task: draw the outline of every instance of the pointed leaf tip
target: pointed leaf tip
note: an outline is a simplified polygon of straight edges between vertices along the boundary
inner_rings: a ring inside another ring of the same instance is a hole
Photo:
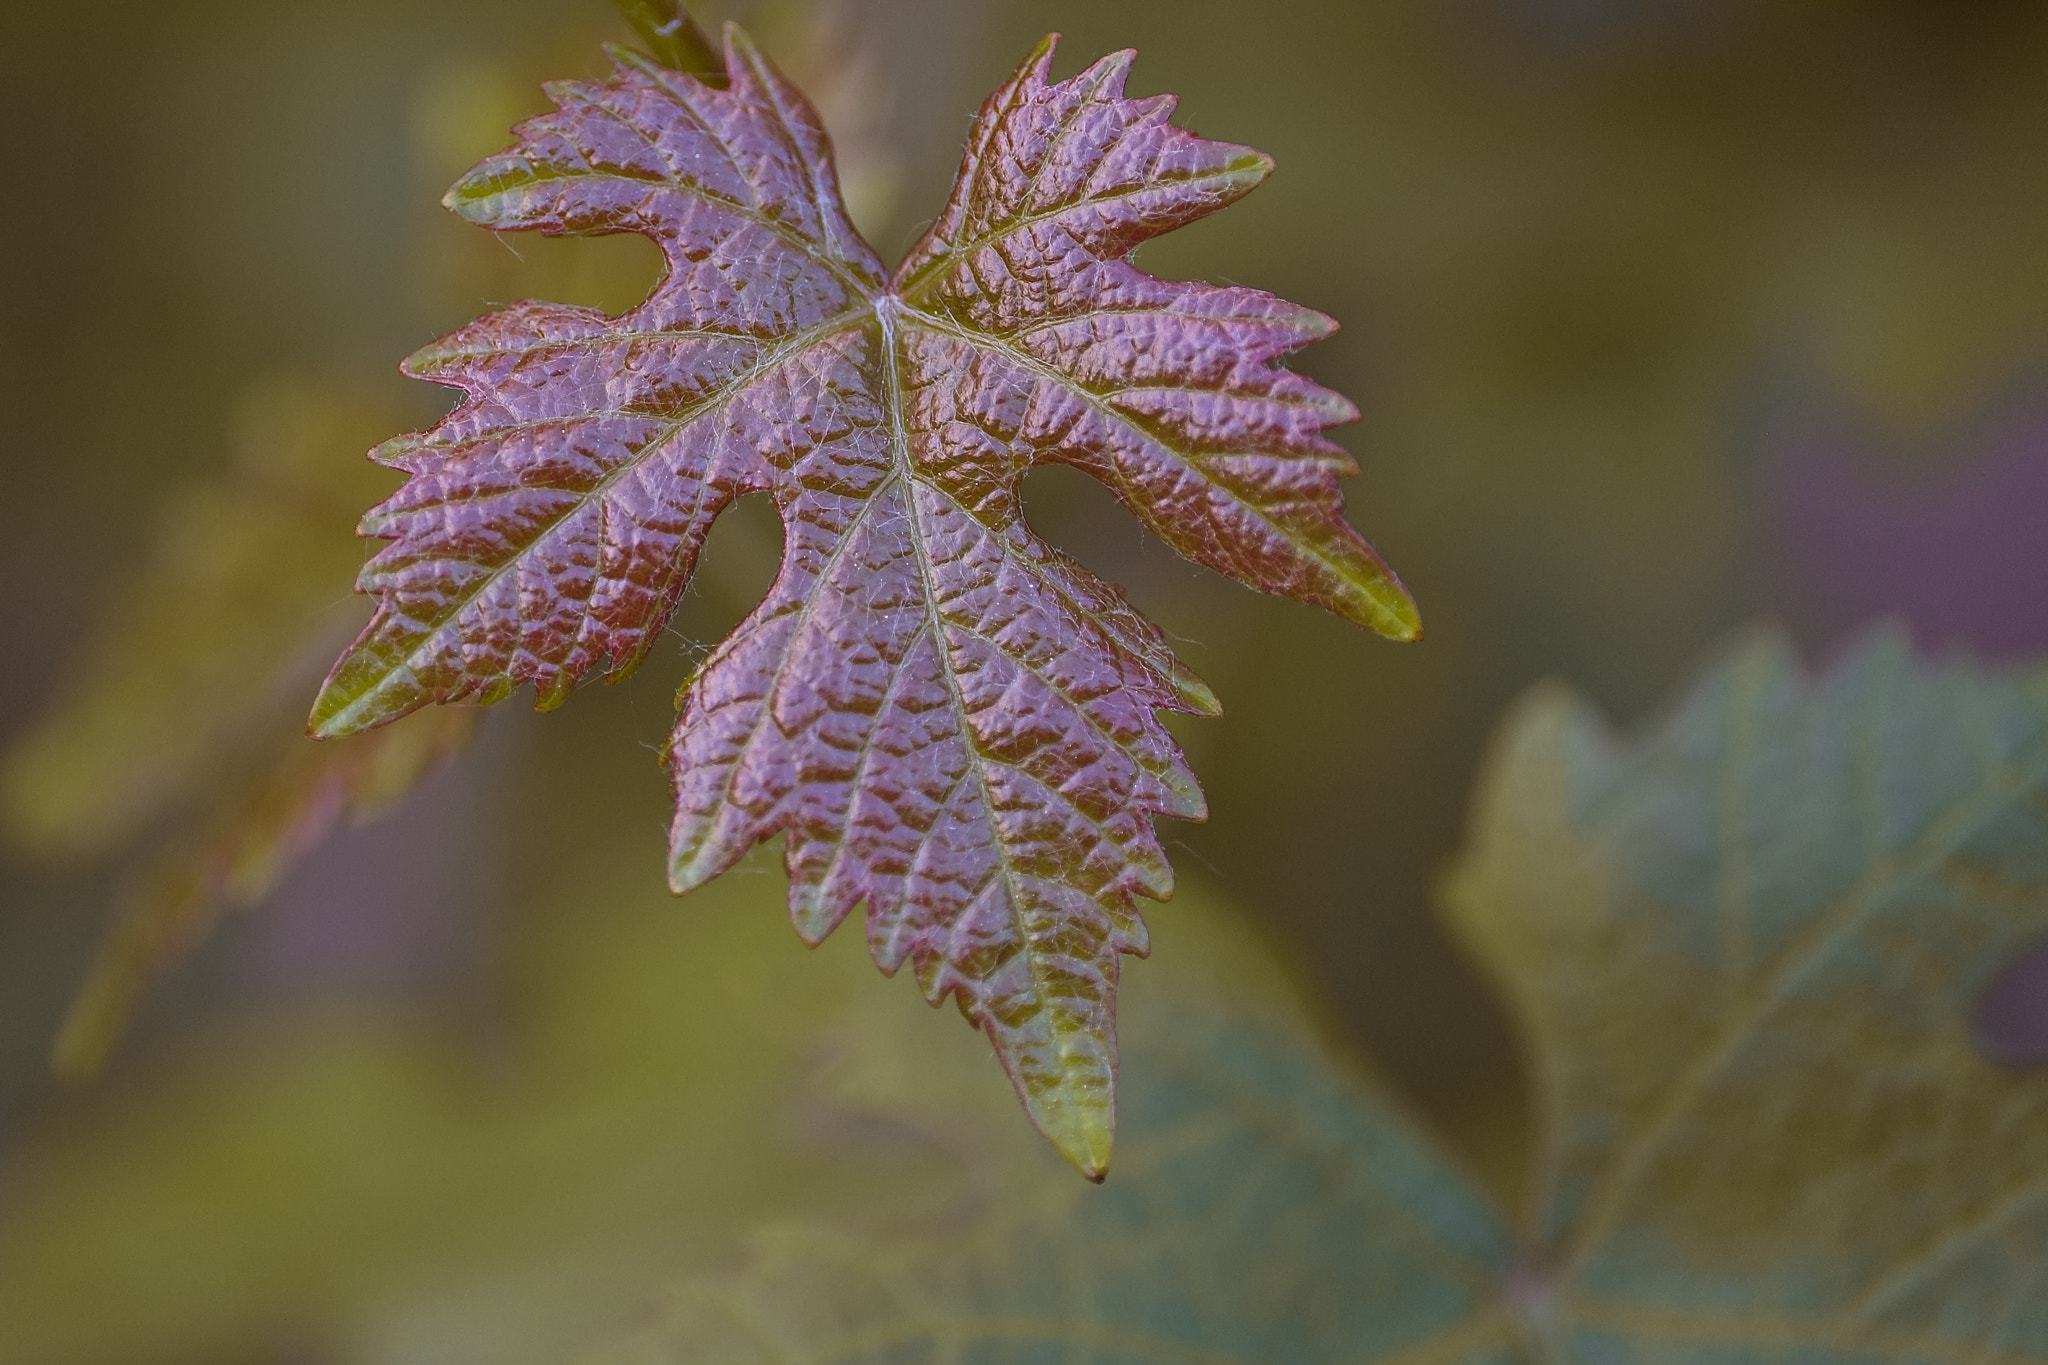
[[[1052,62],[1062,35],[1055,30],[1045,35],[1027,56],[1021,68],[1042,84],[1048,82]]]
[[[1406,587],[1363,541],[1349,535],[1333,543],[1328,559],[1339,581],[1337,592],[1324,604],[1348,620],[1396,643],[1413,643],[1422,639],[1424,633],[1418,607]]]
[[[1078,1077],[1069,1072],[1051,1089],[1026,1098],[1026,1109],[1034,1125],[1074,1169],[1091,1182],[1101,1184],[1106,1178],[1111,1160],[1114,1137],[1114,1086],[1105,1088],[1098,1077]]]
[[[1175,675],[1174,681],[1180,697],[1193,708],[1193,713],[1206,718],[1217,718],[1223,714],[1223,708],[1219,698],[1205,681],[1185,669]]]
[[[391,705],[382,700],[387,688],[377,681],[367,686],[332,675],[317,694],[306,725],[306,735],[313,740],[332,740],[363,731],[397,718],[418,706]],[[355,661],[355,655],[345,655],[335,672],[339,676],[343,666]]]
[[[1403,590],[1390,615],[1393,628],[1380,630],[1385,637],[1398,643],[1418,643],[1425,637],[1425,630],[1413,599]]]

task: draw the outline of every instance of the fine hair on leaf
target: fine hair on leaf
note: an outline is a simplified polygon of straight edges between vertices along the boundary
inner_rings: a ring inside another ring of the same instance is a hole
[[[855,230],[842,204],[829,142],[813,108],[734,25],[725,27],[719,80],[707,79],[681,9],[651,0],[624,6],[650,53],[613,48],[611,76],[549,85],[556,110],[518,125],[513,147],[476,165],[445,197],[448,208],[491,231],[647,235],[665,253],[666,277],[625,314],[529,301],[487,316],[411,356],[407,373],[461,390],[463,401],[432,430],[388,440],[374,455],[409,481],[363,520],[363,534],[386,541],[360,577],[377,611],[315,700],[309,729],[319,738],[356,734],[433,703],[499,701],[524,683],[551,709],[591,673],[616,681],[638,666],[677,607],[711,523],[743,493],[767,492],[785,526],[781,570],[763,602],[709,654],[685,690],[665,757],[675,794],[668,882],[682,893],[731,868],[755,843],[782,835],[796,931],[815,944],[860,905],[873,958],[890,974],[907,965],[934,1004],[949,996],[988,1038],[1032,1120],[1081,1172],[1099,1181],[1110,1163],[1117,1067],[1113,1005],[1121,955],[1148,950],[1134,897],[1167,898],[1173,881],[1152,817],[1203,818],[1205,798],[1159,714],[1217,712],[1217,700],[1121,593],[1036,536],[1023,519],[1020,484],[1032,466],[1063,463],[1099,479],[1152,532],[1199,565],[1404,641],[1421,633],[1409,594],[1343,516],[1338,481],[1356,466],[1323,432],[1358,416],[1350,402],[1280,363],[1335,327],[1328,317],[1254,289],[1154,279],[1127,259],[1142,242],[1227,206],[1268,175],[1268,157],[1175,128],[1171,96],[1126,97],[1129,51],[1054,82],[1050,37],[981,108],[949,200],[923,239],[890,271]]]

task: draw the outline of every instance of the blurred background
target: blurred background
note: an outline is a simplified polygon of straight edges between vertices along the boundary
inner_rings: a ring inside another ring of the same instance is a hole
[[[1242,205],[1142,249],[1149,272],[1256,286],[1336,315],[1344,329],[1293,363],[1358,402],[1350,515],[1416,592],[1429,638],[1402,648],[1179,562],[1083,477],[1042,471],[1027,489],[1033,522],[1160,620],[1226,705],[1222,719],[1176,725],[1211,798],[1210,822],[1161,830],[1188,885],[1249,915],[1296,967],[1329,1024],[1510,1198],[1524,1129],[1513,1037],[1487,989],[1432,923],[1431,884],[1458,845],[1469,785],[1504,704],[1539,677],[1564,675],[1624,723],[1642,720],[1735,628],[1771,617],[1817,661],[1874,618],[1901,616],[1924,644],[2007,660],[2048,649],[2048,24],[2048,9],[2020,0],[1342,0],[1067,0],[730,0],[699,16],[740,19],[817,100],[838,143],[853,214],[885,258],[900,255],[943,201],[972,110],[1045,31],[1063,31],[1059,76],[1116,47],[1139,49],[1133,93],[1177,92],[1182,125],[1273,154],[1279,171]],[[520,1085],[530,1021],[593,938],[657,945],[645,990],[717,1033],[719,990],[772,1007],[813,989],[768,863],[676,906],[661,898],[666,789],[655,759],[680,681],[772,576],[779,533],[763,504],[722,521],[670,643],[620,688],[589,687],[547,717],[510,700],[400,813],[346,831],[255,894],[145,1004],[95,1087],[60,1086],[48,1060],[68,1005],[116,914],[239,772],[228,720],[303,711],[335,633],[359,622],[352,516],[394,482],[358,459],[376,438],[433,421],[447,395],[396,373],[401,356],[490,307],[530,296],[623,309],[655,278],[647,242],[492,238],[438,208],[444,187],[545,103],[540,80],[602,73],[598,44],[627,34],[604,0],[199,0],[175,6],[6,0],[8,202],[0,232],[0,386],[9,422],[0,720],[15,758],[11,846],[0,866],[0,1248],[64,1185],[174,1160],[121,1144],[175,1114],[192,1152],[265,1150],[221,1115],[284,1122],[260,1097],[221,1098],[239,1075],[326,1077],[296,1122],[343,1110],[364,1036],[436,1040],[401,1088]],[[400,1360],[408,1349],[333,1326],[401,1282],[283,1258],[270,1297],[180,1328],[90,1320],[111,1285],[57,1275],[39,1290],[37,1331],[0,1339],[0,1360]],[[255,533],[288,528],[297,587],[187,623],[198,561],[276,563]],[[711,1084],[733,1054],[618,1025],[744,1147],[751,1102]],[[799,1194],[767,1177],[697,1172],[733,1226]],[[124,1193],[166,1229],[206,1225],[206,1199],[140,1178]],[[717,951],[664,926],[740,905],[765,927]],[[99,1237],[73,1247],[78,1265],[106,1268],[125,1215],[108,1194]],[[434,1253],[457,1266],[492,1239],[483,1217]],[[909,984],[859,979],[937,1031]],[[545,1359],[542,1336],[510,1334],[492,1359]],[[75,778],[70,816],[46,807]],[[208,658],[167,664],[180,639]]]

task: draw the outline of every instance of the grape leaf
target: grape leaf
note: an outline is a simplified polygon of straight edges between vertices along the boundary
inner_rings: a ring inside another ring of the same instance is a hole
[[[357,605],[338,593],[361,563],[360,547],[344,532],[353,506],[389,476],[335,457],[386,418],[373,404],[302,383],[274,379],[254,386],[240,405],[234,465],[225,476],[175,492],[160,510],[153,542],[90,641],[78,682],[20,739],[0,773],[0,813],[16,843],[43,856],[105,855],[155,822],[171,825],[123,896],[123,905],[63,1025],[54,1055],[59,1072],[78,1077],[95,1073],[150,982],[191,949],[229,909],[254,906],[339,824],[373,819],[469,741],[479,713],[462,707],[328,747],[306,742],[293,712],[320,663],[361,624]]]
[[[1357,416],[1349,402],[1275,363],[1333,328],[1328,318],[1254,290],[1155,280],[1125,259],[1139,244],[1240,198],[1271,170],[1263,155],[1171,127],[1172,98],[1124,99],[1129,52],[1053,83],[1049,38],[981,109],[948,206],[892,276],[845,217],[824,130],[801,95],[730,25],[717,86],[619,49],[608,80],[550,85],[557,111],[519,125],[515,147],[477,166],[446,197],[452,210],[493,230],[646,234],[664,250],[668,273],[644,303],[621,316],[531,301],[489,316],[411,356],[406,370],[466,395],[435,429],[386,442],[375,458],[411,476],[362,526],[387,541],[360,579],[378,612],[315,699],[313,734],[353,734],[435,701],[497,701],[529,681],[545,710],[593,670],[620,678],[640,661],[677,605],[711,522],[743,492],[768,491],[786,530],[781,572],[764,603],[711,653],[685,691],[668,755],[676,799],[668,879],[682,893],[725,871],[755,843],[784,832],[795,926],[813,944],[864,902],[872,956],[889,973],[908,963],[935,1004],[950,994],[992,1044],[1033,1121],[1083,1173],[1099,1180],[1110,1158],[1115,1076],[1113,1001],[1119,954],[1147,949],[1133,894],[1165,898],[1173,878],[1149,817],[1203,815],[1201,792],[1157,712],[1214,713],[1216,701],[1118,592],[1037,538],[1023,522],[1019,482],[1033,464],[1067,463],[1100,479],[1152,530],[1194,561],[1405,640],[1420,631],[1408,594],[1342,516],[1336,480],[1356,467],[1321,431]]]
[[[1525,1216],[1499,1218],[1380,1094],[1355,1084],[1299,1030],[1237,1001],[1179,994],[1148,1030],[1146,1064],[1125,1102],[1138,1153],[1102,1195],[1013,1200],[970,1233],[874,1240],[804,1229],[774,1232],[742,1272],[684,1286],[654,1326],[593,1358],[607,1362],[1117,1361],[1671,1362],[1947,1365],[2048,1359],[2048,1072],[2002,1070],[1974,1050],[1969,1016],[1987,982],[2048,931],[2048,671],[2010,679],[1917,663],[1892,636],[1808,684],[1773,640],[1746,643],[1646,739],[1624,744],[1563,688],[1540,688],[1509,722],[1477,805],[1472,842],[1449,884],[1450,921],[1503,985],[1526,1027],[1538,1127]]]
[[[1642,745],[1617,746],[1586,708],[1551,689],[1530,700],[1511,728],[1478,813],[1477,837],[1450,895],[1455,924],[1501,979],[1528,1035],[1542,1126],[1526,1220],[1555,1299],[1555,1332],[1578,1354],[1629,1341],[1642,1353],[1769,1355],[1793,1348],[1818,1359],[2048,1359],[2048,1073],[2001,1070],[1978,1053],[1971,1028],[1975,1002],[1998,973],[2048,933],[2048,671],[2005,678],[1964,664],[1920,665],[1897,633],[1883,636],[1809,687],[1773,640],[1744,647]]]

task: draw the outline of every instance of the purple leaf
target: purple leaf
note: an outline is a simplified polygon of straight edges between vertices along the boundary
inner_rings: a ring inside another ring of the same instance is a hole
[[[346,735],[432,702],[499,699],[526,681],[550,707],[593,670],[621,676],[644,655],[675,608],[712,520],[742,492],[771,493],[785,526],[784,563],[766,601],[714,651],[687,688],[669,754],[676,796],[669,881],[683,892],[731,867],[753,844],[783,832],[796,928],[815,943],[864,902],[871,951],[886,972],[908,963],[934,1003],[950,994],[993,1044],[1034,1121],[1084,1173],[1099,1179],[1109,1162],[1115,1075],[1113,1000],[1120,953],[1146,951],[1133,893],[1164,899],[1173,883],[1150,816],[1202,817],[1200,790],[1156,712],[1215,712],[1215,700],[1117,591],[1039,540],[1023,521],[1019,482],[1033,464],[1063,462],[1091,473],[1182,554],[1252,586],[1322,606],[1397,639],[1420,633],[1408,594],[1342,516],[1337,480],[1355,467],[1321,432],[1356,415],[1348,401],[1274,363],[1334,327],[1328,318],[1254,290],[1154,280],[1125,259],[1138,244],[1235,201],[1271,170],[1263,155],[1171,127],[1172,98],[1124,99],[1128,52],[1053,84],[1049,39],[982,108],[946,210],[892,277],[846,219],[824,131],[807,102],[730,26],[720,88],[620,51],[609,80],[551,85],[558,111],[521,124],[515,147],[478,165],[447,197],[461,215],[495,230],[646,234],[663,248],[669,272],[648,300],[622,316],[531,302],[488,317],[411,357],[408,372],[462,389],[466,400],[434,430],[388,442],[376,457],[412,477],[362,528],[389,541],[362,576],[379,609],[315,702],[313,732]]]

